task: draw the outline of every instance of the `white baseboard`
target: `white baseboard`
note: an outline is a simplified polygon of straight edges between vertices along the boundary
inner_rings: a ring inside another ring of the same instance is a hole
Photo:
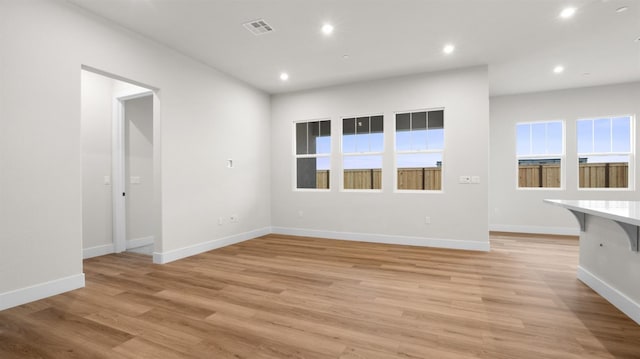
[[[491,231],[505,232],[522,233],[538,234],[561,235],[573,235],[577,236],[580,234],[580,230],[578,228],[568,227],[560,227],[538,226],[528,226],[512,225],[490,224],[488,229]]]
[[[136,239],[127,240],[126,247],[128,249],[137,248],[145,246],[154,244],[155,240],[154,236],[146,236],[148,237],[134,238]]]
[[[105,244],[107,245],[103,245],[86,248],[83,249],[83,259],[86,259],[99,256],[115,253],[115,248],[113,244]]]
[[[637,323],[640,324],[640,305],[624,294],[594,275],[583,267],[579,266],[578,268],[577,275],[578,279],[588,286]]]
[[[490,244],[488,241],[477,241],[433,238],[388,235],[376,234],[343,232],[281,227],[272,227],[272,233],[301,236],[346,240],[391,244],[407,245],[431,247],[483,251],[490,251]]]
[[[81,288],[85,286],[85,282],[84,273],[66,277],[35,285],[3,293],[0,293],[0,311],[41,299],[59,294],[76,289]]]
[[[271,227],[266,227],[259,229],[234,235],[213,240],[185,247],[164,252],[153,252],[153,262],[157,264],[163,264],[212,250],[251,239],[272,233],[271,232]]]

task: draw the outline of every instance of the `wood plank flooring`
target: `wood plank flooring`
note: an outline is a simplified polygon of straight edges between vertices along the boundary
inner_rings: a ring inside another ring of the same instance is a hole
[[[522,237],[499,234],[492,236],[492,251],[487,253],[270,235],[164,265],[153,265],[147,256],[126,253],[85,260],[86,288],[0,312],[0,358],[310,358],[369,359],[416,358],[640,358],[640,327],[576,279],[577,239]]]

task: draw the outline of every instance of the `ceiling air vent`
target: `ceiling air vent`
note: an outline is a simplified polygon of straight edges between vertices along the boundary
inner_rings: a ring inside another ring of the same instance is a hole
[[[252,33],[255,35],[260,35],[272,32],[274,31],[273,28],[262,19],[258,19],[243,24],[245,28],[246,28]]]

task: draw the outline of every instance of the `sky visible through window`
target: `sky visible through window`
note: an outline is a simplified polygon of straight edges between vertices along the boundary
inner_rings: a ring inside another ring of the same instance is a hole
[[[631,118],[627,117],[604,118],[584,120],[578,120],[576,124],[577,130],[577,147],[578,157],[587,163],[620,162],[628,162],[628,156],[620,153],[630,153],[630,128]],[[517,156],[557,156],[562,154],[562,135],[562,122],[556,122],[517,124]]]

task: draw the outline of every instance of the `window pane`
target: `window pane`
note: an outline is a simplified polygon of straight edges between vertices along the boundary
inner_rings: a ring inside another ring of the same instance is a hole
[[[344,156],[343,165],[344,170],[343,175],[343,183],[344,189],[381,189],[382,175],[381,171],[382,163],[382,155],[368,155],[364,156]]]
[[[422,129],[418,130],[415,129],[411,131],[411,149],[414,150],[426,150],[427,148],[427,133],[426,129]],[[425,122],[425,127],[426,125],[426,120]]]
[[[594,153],[605,153],[611,151],[611,124],[610,119],[595,119],[594,122]]]
[[[428,114],[428,123],[429,129],[443,129],[444,127],[444,113],[443,109],[438,111],[430,111]]]
[[[320,136],[331,136],[331,121],[329,120],[325,120],[327,121],[321,121],[320,124]]]
[[[440,149],[444,149],[444,129],[431,129],[427,131],[427,140],[428,148],[429,150]]]
[[[359,134],[367,134],[370,132],[369,121],[369,117],[358,117],[356,121],[356,133]]]
[[[310,154],[315,154],[316,152],[316,140],[319,134],[319,122],[315,121],[317,122],[308,122],[307,125],[307,131],[308,133],[307,138],[308,148],[307,153]]]
[[[409,131],[411,127],[411,118],[409,113],[404,113],[402,114],[396,114],[396,131]]]
[[[297,188],[317,188],[316,158],[297,158]]]
[[[317,170],[329,170],[330,168],[330,158],[328,157],[317,157]]]
[[[363,134],[357,134],[356,137],[356,152],[369,152],[370,150],[369,143],[370,145],[370,136],[367,132]]]
[[[363,155],[361,156],[355,155],[353,156],[344,156],[344,169],[372,169],[370,168],[378,169],[382,168],[382,155]]]
[[[579,169],[579,188],[628,188],[629,168],[629,155],[619,156],[610,156],[590,156],[580,157],[578,165]]]
[[[562,122],[551,122],[547,124],[547,154],[563,154],[562,144],[563,140]]]
[[[397,168],[426,168],[441,167],[442,161],[442,153],[413,153],[409,154],[397,154]]]
[[[400,132],[396,132],[396,150],[399,151],[407,151],[411,149],[411,132],[407,131],[398,131]]]
[[[519,188],[559,188],[561,181],[561,158],[545,158],[543,159],[520,159],[518,162],[518,184]]]
[[[576,124],[577,126],[577,143],[578,153],[589,153],[593,152],[593,130],[592,126],[593,124],[592,120],[578,120]]]
[[[348,119],[343,119],[343,135],[348,135],[355,134],[355,119],[353,118],[346,118]]]
[[[517,144],[517,155],[531,155],[530,144],[530,124],[518,124],[516,128]]]
[[[427,113],[425,112],[417,112],[411,114],[412,120],[412,130],[416,130],[425,129],[427,128]]]
[[[297,123],[296,126],[296,154],[308,154],[307,147],[307,123]]]
[[[354,134],[350,135],[344,135],[343,138],[343,152],[346,153],[352,153],[356,152],[356,136],[357,135]]]
[[[441,190],[442,174],[442,153],[416,153],[412,154],[401,154],[397,155],[397,188],[400,190]]]
[[[380,132],[369,134],[370,150],[372,152],[383,152],[383,147],[384,137],[383,133]]]
[[[546,123],[536,123],[531,125],[531,134],[532,132],[531,140],[532,154],[537,155],[542,154],[546,154]]]
[[[614,152],[630,152],[630,117],[622,117],[620,118],[614,118],[612,121],[612,136],[613,142],[612,144]]]
[[[331,152],[331,137],[329,136],[322,136],[324,137],[320,137],[316,138],[316,153],[321,154],[327,154]]]
[[[372,116],[370,122],[371,120],[371,133],[382,133],[383,131],[383,116]]]

